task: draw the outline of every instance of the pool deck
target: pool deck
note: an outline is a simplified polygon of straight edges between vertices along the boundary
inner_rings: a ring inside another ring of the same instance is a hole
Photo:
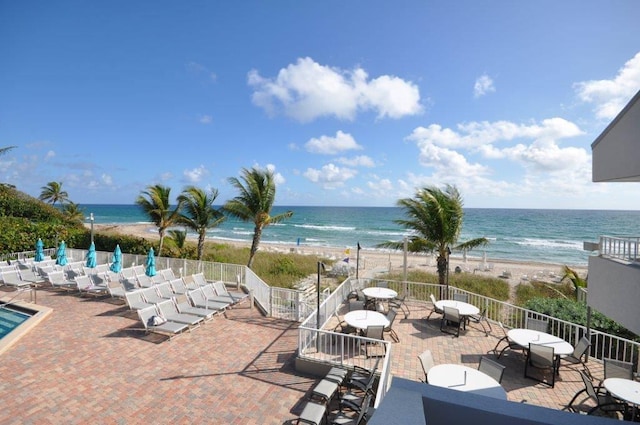
[[[120,302],[107,298],[93,298],[39,288],[37,296],[38,303],[53,310],[45,321],[31,330],[0,356],[0,424],[75,424],[86,423],[123,424],[148,423],[291,424],[300,412],[307,395],[318,379],[295,372],[294,365],[298,340],[297,323],[263,317],[257,309],[250,309],[248,300],[192,331],[170,339],[141,331],[137,315]],[[428,313],[428,304],[412,304],[410,317],[399,315],[394,326],[401,342],[393,344],[393,375],[418,381],[422,373],[416,355],[427,348],[432,350],[436,363],[454,362],[476,367],[479,357],[491,350],[500,336],[498,328],[488,337],[473,325],[457,339],[439,332],[439,318],[423,319]],[[520,354],[510,352],[499,361],[507,366],[503,383],[510,400],[561,409],[583,385],[577,372],[564,368],[554,390],[523,377],[524,360]],[[590,368],[597,380],[602,374],[600,362],[590,361]]]

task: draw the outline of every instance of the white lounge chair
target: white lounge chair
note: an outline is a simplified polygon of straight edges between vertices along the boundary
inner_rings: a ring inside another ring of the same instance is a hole
[[[234,291],[229,291],[226,286],[224,282],[220,281],[212,282],[216,292],[220,296],[226,296],[232,299],[234,304],[239,302],[248,297],[248,294],[242,292]]]
[[[153,332],[162,334],[170,337],[171,338],[176,335],[190,328],[187,324],[170,321],[160,322],[156,322],[156,317],[160,318],[155,305],[143,309],[137,310],[138,315],[143,325],[146,332]]]
[[[75,280],[68,280],[63,269],[58,271],[54,271],[48,272],[46,276],[46,280],[52,285],[52,287],[57,289],[72,290],[76,289],[77,287]]]
[[[178,310],[176,305],[173,300],[168,300],[157,303],[156,306],[160,314],[164,319],[186,324],[192,326],[197,326],[205,319],[201,316],[186,313],[182,313]]]
[[[105,286],[107,285],[98,287],[94,285],[90,277],[86,275],[75,277],[75,281],[78,289],[81,295],[86,294],[97,296],[107,294],[109,289]]]
[[[7,271],[1,273],[0,278],[4,285],[20,288],[24,287],[31,286],[32,282],[24,281],[20,276],[19,272],[16,268],[15,270]]]
[[[125,293],[125,299],[128,305],[131,310],[138,310],[146,308],[151,306],[155,306],[155,304],[146,302],[142,295],[141,290],[136,291],[129,291]]]
[[[187,295],[180,294],[175,297],[174,301],[178,310],[180,313],[191,314],[202,317],[204,320],[208,320],[212,319],[216,311],[198,307],[193,306],[190,301]]]
[[[194,306],[218,312],[224,312],[226,308],[230,306],[230,304],[226,302],[222,302],[208,299],[200,287],[199,289],[188,291],[187,295],[191,301]]]

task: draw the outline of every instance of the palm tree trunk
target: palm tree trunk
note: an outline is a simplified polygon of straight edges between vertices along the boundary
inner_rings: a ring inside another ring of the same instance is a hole
[[[445,285],[446,283],[447,261],[447,258],[443,255],[439,255],[437,259],[437,270],[439,277],[439,284],[441,285]]]
[[[165,234],[164,230],[159,230],[160,241],[159,242],[159,246],[157,254],[158,258],[160,256],[162,251],[164,238]]]
[[[204,250],[206,233],[206,229],[203,229],[199,234],[197,250],[197,256],[198,260],[202,260],[202,258]]]
[[[251,268],[256,251],[257,253],[258,246],[260,242],[262,231],[262,227],[257,225],[256,225],[254,229],[254,234],[250,251],[250,254],[247,266],[249,268]]]

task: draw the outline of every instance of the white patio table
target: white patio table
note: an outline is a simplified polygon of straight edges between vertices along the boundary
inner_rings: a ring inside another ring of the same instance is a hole
[[[380,313],[375,311],[365,310],[356,310],[345,314],[344,319],[349,325],[359,329],[366,330],[370,326],[382,326],[386,327],[390,325],[390,323],[386,316]]]
[[[458,309],[460,316],[468,316],[475,315],[479,314],[479,308],[471,304],[464,302],[452,300],[440,300],[435,303],[437,308],[444,311],[444,307],[452,307]]]
[[[623,378],[608,378],[603,381],[603,385],[607,391],[617,398],[638,406],[640,405],[640,382]]]
[[[430,369],[427,375],[428,384],[460,391],[464,391],[495,398],[503,399],[507,400],[507,395],[505,389],[496,380],[479,370],[462,365],[456,364],[441,364],[435,366]]]
[[[369,287],[362,290],[366,297],[371,298],[376,300],[376,310],[384,312],[385,310],[384,306],[381,303],[384,301],[388,302],[390,300],[398,296],[397,292],[391,289],[382,287]]]
[[[530,343],[551,346],[554,348],[554,353],[557,357],[572,354],[575,348],[568,342],[556,336],[543,332],[535,330],[520,328],[508,330],[507,335],[510,340],[527,351]]]

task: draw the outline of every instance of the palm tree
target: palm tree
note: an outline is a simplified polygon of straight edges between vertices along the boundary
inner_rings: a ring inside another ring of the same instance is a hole
[[[269,225],[278,223],[293,216],[292,210],[275,216],[270,215],[276,195],[276,186],[273,173],[268,170],[262,170],[254,167],[250,170],[243,168],[241,180],[234,177],[227,179],[241,194],[226,203],[223,207],[224,212],[243,221],[254,223],[254,233],[247,267],[251,268],[255,254],[258,248],[264,228]]]
[[[165,234],[168,228],[176,223],[179,219],[181,206],[180,201],[174,210],[170,210],[170,187],[159,185],[149,186],[136,200],[136,204],[141,206],[150,219],[158,228],[160,239],[157,255],[161,255]]]
[[[226,218],[220,210],[215,208],[213,204],[218,196],[218,190],[213,188],[209,194],[203,190],[194,186],[190,186],[184,189],[178,200],[182,205],[184,212],[180,215],[179,222],[198,234],[197,259],[201,260],[204,253],[204,247],[207,230],[217,226],[225,220]]]
[[[84,212],[79,205],[73,202],[69,202],[68,204],[63,205],[62,210],[64,216],[70,220],[75,221],[82,222],[84,219]]]
[[[10,146],[8,147],[0,148],[0,156],[5,154],[11,150],[15,148],[15,146]]]
[[[580,277],[578,273],[574,270],[569,267],[566,264],[563,268],[563,275],[561,281],[568,279],[573,285],[576,298],[578,298],[578,294],[579,288],[587,288],[587,279]]]
[[[181,250],[184,248],[186,240],[187,232],[186,230],[179,230],[173,229],[168,231],[169,236],[176,246],[178,248]]]
[[[419,189],[414,198],[405,198],[397,201],[397,205],[403,209],[407,218],[395,220],[396,223],[411,231],[408,242],[408,250],[412,252],[438,252],[437,267],[440,285],[445,285],[446,279],[450,249],[468,251],[474,248],[488,244],[488,240],[484,237],[462,242],[458,240],[461,232],[464,214],[462,198],[457,188],[447,184],[444,190],[432,186]],[[403,241],[400,242],[388,242],[378,245],[381,247],[403,249]]]
[[[43,201],[46,201],[55,206],[56,203],[59,202],[63,205],[68,199],[68,193],[62,190],[62,183],[53,181],[42,187],[41,188],[41,193],[39,199]]]

